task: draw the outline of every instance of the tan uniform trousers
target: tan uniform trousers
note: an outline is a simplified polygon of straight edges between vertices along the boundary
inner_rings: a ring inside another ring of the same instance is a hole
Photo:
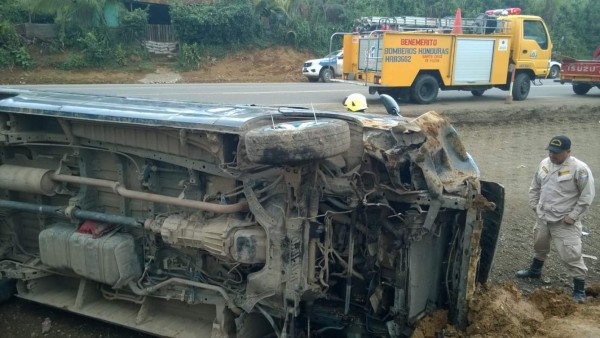
[[[572,225],[568,225],[561,221],[555,222],[548,222],[538,218],[534,228],[534,257],[541,261],[545,261],[550,251],[552,241],[556,249],[561,260],[566,267],[570,277],[575,278],[585,278],[588,270],[583,260],[582,253],[582,243],[581,239],[582,227],[581,222],[577,221]]]

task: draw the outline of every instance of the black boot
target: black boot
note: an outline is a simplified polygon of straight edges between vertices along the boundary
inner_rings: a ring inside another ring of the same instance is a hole
[[[540,278],[544,261],[539,260],[534,258],[531,265],[529,269],[520,270],[516,272],[516,277],[521,278]]]
[[[573,278],[573,301],[576,303],[580,303],[585,301],[586,299],[585,286],[585,280],[580,278]]]

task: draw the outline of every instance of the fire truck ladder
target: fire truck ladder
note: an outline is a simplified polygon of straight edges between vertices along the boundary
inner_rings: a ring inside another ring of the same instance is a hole
[[[428,17],[405,16],[393,17],[374,17],[363,17],[358,20],[359,28],[359,32],[364,33],[376,30],[407,31],[420,31],[444,33],[450,33],[454,27],[455,21],[455,17],[436,18]],[[497,19],[496,15],[482,14],[475,18],[462,19],[462,23],[461,27],[465,34],[490,34],[499,32],[504,30],[503,26]]]

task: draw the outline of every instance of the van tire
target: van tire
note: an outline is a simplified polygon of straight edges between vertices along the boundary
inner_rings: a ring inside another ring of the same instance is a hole
[[[483,89],[485,90],[478,89],[480,90],[472,90],[471,92],[473,96],[477,97],[481,97],[484,93],[487,90]]]
[[[262,315],[258,313],[251,313],[249,314],[244,314],[237,319],[236,320],[237,325],[236,334],[236,338],[261,338],[266,337],[271,335],[275,336],[273,328],[266,318]]]
[[[495,203],[495,210],[483,210],[481,216],[483,223],[483,228],[480,239],[480,248],[481,248],[479,264],[477,269],[476,278],[477,282],[484,284],[487,282],[492,269],[498,243],[503,215],[505,208],[505,190],[503,186],[499,184],[481,180],[481,194],[490,202]]]
[[[591,85],[584,83],[573,83],[573,85],[572,85],[574,93],[578,95],[584,95],[588,93],[591,88]]]
[[[317,121],[309,120],[297,121],[286,123],[279,123],[274,126],[268,126],[251,130],[246,133],[244,142],[248,159],[254,163],[271,164],[297,163],[326,158],[340,154],[350,149],[350,132],[348,122],[337,120],[322,120]]]
[[[331,82],[331,80],[333,77],[333,73],[331,69],[330,68],[326,68],[322,70],[320,74],[320,79],[325,83]]]
[[[434,101],[437,97],[439,89],[439,85],[436,78],[429,74],[422,74],[417,77],[415,81],[411,87],[410,93],[412,101],[419,104],[428,104]]]
[[[529,93],[531,84],[531,80],[528,74],[524,73],[517,73],[513,86],[512,95],[513,99],[517,101],[521,101],[526,99]]]
[[[16,280],[12,279],[1,279],[0,282],[0,304],[5,302],[9,300],[15,293],[16,295]]]

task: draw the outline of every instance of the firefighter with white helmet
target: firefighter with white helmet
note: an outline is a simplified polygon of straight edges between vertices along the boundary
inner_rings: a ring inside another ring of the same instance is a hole
[[[358,93],[354,93],[345,98],[343,102],[344,106],[350,111],[355,112],[363,112],[368,108],[366,98],[364,95]]]

